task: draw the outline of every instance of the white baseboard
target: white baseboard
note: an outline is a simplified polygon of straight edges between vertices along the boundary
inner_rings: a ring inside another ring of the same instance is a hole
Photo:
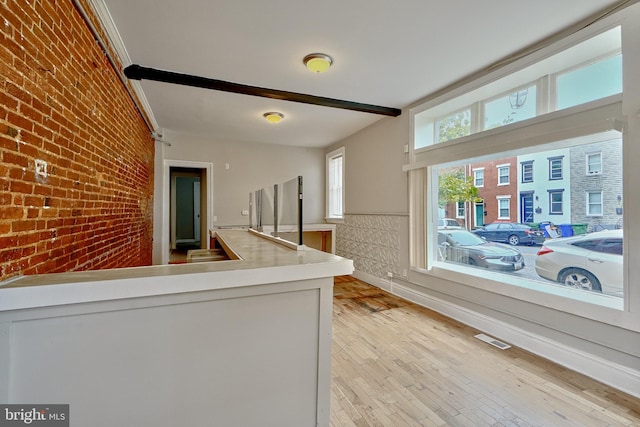
[[[354,277],[385,290],[395,295],[442,314],[493,336],[501,340],[559,364],[636,397],[640,398],[640,371],[623,366],[568,346],[564,344],[513,326],[509,324],[411,289],[391,279],[382,279],[357,270],[353,272]]]

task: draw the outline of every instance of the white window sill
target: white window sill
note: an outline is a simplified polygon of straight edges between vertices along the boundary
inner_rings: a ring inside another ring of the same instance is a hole
[[[325,217],[325,222],[330,223],[336,224],[340,223],[344,223],[344,217]]]
[[[617,324],[620,316],[624,311],[624,299],[620,297],[585,291],[564,287],[563,285],[551,283],[547,284],[513,274],[496,272],[455,264],[450,264],[442,262],[434,262],[434,266],[429,270],[413,270],[419,274],[413,282],[428,287],[433,278],[437,278],[458,283],[462,285],[480,289],[513,298],[544,306],[564,312],[606,323],[621,326]],[[419,276],[423,277],[427,280],[418,280]],[[637,330],[637,324],[630,329]]]

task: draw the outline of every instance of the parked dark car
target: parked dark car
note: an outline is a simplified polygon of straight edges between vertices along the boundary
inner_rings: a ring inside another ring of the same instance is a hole
[[[448,261],[486,268],[501,271],[516,271],[524,268],[524,259],[521,253],[516,249],[507,245],[487,241],[484,239],[466,230],[453,230],[440,230],[438,233],[438,242],[440,254],[440,259]]]
[[[473,233],[490,241],[507,243],[515,246],[521,244],[531,245],[544,243],[545,237],[542,231],[536,230],[525,224],[506,222],[495,222],[474,230]]]

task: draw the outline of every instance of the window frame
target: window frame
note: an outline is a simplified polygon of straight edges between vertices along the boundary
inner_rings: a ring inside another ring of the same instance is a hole
[[[497,205],[497,219],[500,220],[511,220],[511,205],[510,207],[511,200],[511,196],[509,195],[498,195],[497,197],[496,195]],[[506,201],[507,203],[507,207],[506,207],[508,215],[506,216],[502,215],[502,212],[503,208],[501,207],[501,203],[503,202]]]
[[[533,183],[534,181],[534,168],[533,166],[534,160],[529,160],[521,162],[521,183]],[[525,166],[529,166],[531,168],[530,172],[530,176],[531,176],[530,180],[525,180],[525,172],[524,168]]]
[[[485,179],[484,178],[484,173],[485,167],[480,167],[482,168],[476,168],[472,169],[474,186],[478,188],[483,188],[484,186]],[[481,179],[482,183],[478,185],[478,178],[477,173],[481,171],[482,176]]]
[[[459,201],[457,202],[456,203],[456,218],[463,219],[466,217],[466,203],[463,201]],[[462,209],[462,213],[460,213],[461,211]]]
[[[586,217],[604,217],[604,195],[602,190],[586,190],[585,194],[586,210]],[[590,200],[590,194],[599,194],[600,200],[598,205],[600,208],[600,213],[596,214],[591,213],[591,206],[593,205]]]
[[[325,191],[326,195],[326,201],[325,220],[329,222],[339,222],[344,219],[345,197],[345,166],[346,162],[345,147],[343,146],[326,154],[326,178],[325,183],[326,187]],[[340,212],[333,212],[333,203],[334,197],[332,194],[333,181],[332,183],[332,164],[339,158],[341,159],[340,170],[340,176],[341,180],[340,187]]]
[[[564,167],[563,156],[554,156],[548,158],[548,168],[549,166],[548,175],[548,180],[551,181],[561,180],[564,179]],[[560,162],[559,173],[560,177],[554,177],[554,165],[553,167],[554,162]]]
[[[586,168],[585,172],[587,176],[591,176],[602,175],[603,173],[603,158],[602,153],[603,152],[599,151],[597,152],[585,153],[585,168]],[[600,167],[598,171],[594,172],[590,172],[590,163],[589,161],[592,156],[596,156],[597,155],[600,159],[599,163]]]
[[[510,183],[510,164],[502,164],[496,166],[497,170],[497,185],[500,186],[509,185]],[[501,182],[501,178],[503,178],[500,171],[506,170],[506,182]]]
[[[564,189],[547,189],[548,195],[548,209],[549,215],[564,215]],[[553,206],[559,202],[553,202],[553,196],[559,194],[561,198],[560,202],[560,211],[554,211]]]

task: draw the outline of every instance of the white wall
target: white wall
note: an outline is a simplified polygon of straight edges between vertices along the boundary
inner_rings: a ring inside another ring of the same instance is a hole
[[[404,153],[404,147],[408,142],[407,132],[409,127],[408,115],[404,114],[395,118],[384,118],[374,124],[350,137],[343,143],[334,144],[327,152],[345,145],[345,181],[347,185],[345,192],[345,212],[349,214],[367,213],[402,214],[408,214],[407,175],[402,170],[402,165],[406,163],[408,155]]]
[[[163,234],[168,232],[168,226],[158,224],[168,224],[168,219],[163,218],[162,206],[164,194],[162,186],[163,161],[168,160],[200,162],[210,162],[213,166],[213,199],[210,205],[213,214],[217,219],[212,226],[249,226],[249,217],[241,214],[243,210],[249,210],[249,193],[258,189],[287,181],[299,175],[303,176],[304,207],[303,216],[304,223],[323,223],[325,207],[325,150],[317,148],[306,148],[210,139],[163,130],[163,139],[170,142],[172,146],[162,145],[160,159],[156,158],[154,242],[160,242]],[[154,243],[154,263],[160,263],[160,246]]]

